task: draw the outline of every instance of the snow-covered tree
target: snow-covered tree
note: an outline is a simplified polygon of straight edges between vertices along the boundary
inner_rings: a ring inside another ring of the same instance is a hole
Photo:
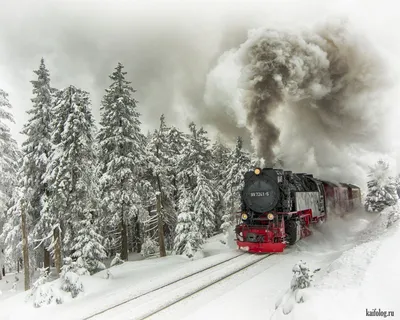
[[[275,307],[276,311],[282,312],[285,315],[289,314],[293,309],[296,303],[301,303],[305,302],[307,295],[306,295],[308,288],[310,288],[312,283],[314,274],[321,269],[317,269],[312,272],[304,261],[300,261],[294,265],[292,269],[293,275],[292,279],[290,283],[290,287],[276,302]]]
[[[197,165],[195,175],[196,173],[196,182],[197,184],[194,190],[194,211],[193,209],[196,224],[198,227],[200,233],[204,239],[208,238],[213,235],[214,227],[215,216],[214,207],[214,198],[215,194],[212,189],[212,186],[210,182],[205,176],[201,169]]]
[[[20,152],[17,144],[10,131],[9,124],[14,123],[14,117],[10,111],[12,107],[7,94],[4,90],[0,89],[0,178],[0,248],[5,250],[6,259],[10,259],[11,255],[15,252],[17,246],[20,242],[20,238],[14,238],[13,236],[20,230],[21,220],[18,215],[13,215],[14,211],[7,209],[16,202],[15,195],[18,195],[16,190],[18,179],[17,175],[20,163]]]
[[[47,170],[46,182],[50,188],[48,200],[48,205],[44,207],[40,222],[45,228],[46,235],[51,230],[55,231],[53,245],[60,245],[57,224],[61,227],[63,244],[62,248],[65,253],[70,253],[76,243],[76,237],[86,213],[92,211],[93,202],[97,200],[92,198],[93,186],[97,183],[94,179],[95,157],[93,146],[94,120],[91,110],[89,96],[87,92],[72,86],[60,91],[54,110],[54,132],[52,136],[52,141],[54,148]]]
[[[233,221],[234,217],[234,213],[240,206],[240,201],[241,197],[240,192],[243,187],[244,177],[244,173],[248,171],[251,167],[251,162],[249,154],[243,149],[243,143],[241,137],[237,137],[237,142],[235,148],[231,153],[229,157],[228,167],[228,171],[223,182],[223,186],[226,191],[224,196],[224,200],[226,204],[226,209],[225,213],[223,217],[223,223],[220,227],[225,231],[232,226]]]
[[[70,292],[72,297],[73,298],[77,297],[80,292],[84,292],[84,287],[82,282],[80,279],[80,275],[89,275],[88,270],[84,266],[84,264],[81,257],[75,262],[69,257],[64,258],[64,264],[62,268],[61,275],[61,289],[66,292]]]
[[[195,124],[192,121],[189,125],[190,133],[188,137],[188,142],[184,144],[183,148],[181,152],[179,167],[180,167],[180,177],[187,187],[188,187],[193,191],[196,186],[196,172],[197,168],[203,172],[208,180],[210,180],[212,172],[212,168],[211,163],[212,157],[209,138],[207,136],[207,132],[203,128],[197,129]]]
[[[106,268],[102,260],[108,257],[102,244],[102,236],[98,234],[96,229],[93,223],[93,219],[90,213],[86,212],[84,219],[81,222],[76,239],[75,240],[75,244],[73,247],[74,252],[72,256],[75,257],[81,257],[83,261],[84,267],[92,274],[105,269]]]
[[[176,185],[174,181],[176,174],[176,153],[171,148],[170,134],[175,131],[166,126],[164,114],[160,118],[160,128],[154,132],[150,138],[146,148],[146,152],[148,156],[148,178],[151,182],[154,190],[159,191],[161,198],[161,223],[159,220],[159,227],[163,230],[167,230],[167,235],[170,239],[176,225],[175,192]],[[165,224],[167,228],[163,228]],[[168,243],[170,248],[170,240]],[[160,252],[163,250],[160,247]]]
[[[226,191],[223,182],[225,181],[225,177],[229,169],[228,164],[229,166],[228,160],[229,162],[230,149],[217,139],[214,143],[211,151],[212,155],[213,171],[213,180],[215,203],[214,207],[215,219],[215,223],[214,230],[218,232],[222,223],[222,217],[226,211],[225,208],[224,196]]]
[[[33,72],[38,76],[36,80],[31,81],[33,88],[32,108],[27,113],[31,116],[23,128],[22,134],[26,135],[26,139],[22,144],[22,166],[20,174],[20,183],[22,195],[27,209],[26,213],[29,218],[30,216],[35,224],[38,221],[43,207],[43,203],[49,195],[49,189],[47,185],[44,181],[47,167],[52,150],[51,137],[52,104],[53,102],[52,89],[50,86],[50,76],[42,57],[39,68]],[[34,238],[41,238],[46,227],[38,223],[35,225]],[[47,240],[44,244],[51,244]]]
[[[138,215],[141,204],[141,199],[137,191],[143,169],[144,142],[145,138],[140,129],[139,114],[137,110],[137,102],[132,95],[135,91],[125,78],[126,72],[123,71],[123,65],[119,63],[110,77],[112,83],[108,89],[102,101],[101,112],[101,128],[98,135],[98,139],[100,146],[100,166],[102,198],[105,216],[109,217],[108,224],[119,228],[121,257],[124,261],[128,259],[128,225],[132,218]]]
[[[16,187],[12,201],[11,199],[10,208],[6,212],[4,216],[4,223],[0,237],[0,242],[4,248],[6,263],[9,266],[13,265],[17,261],[21,258],[22,243],[21,222],[21,215],[23,196],[21,189],[22,188]]]
[[[27,298],[33,298],[33,306],[38,309],[44,305],[50,305],[54,300],[57,304],[61,304],[63,301],[57,289],[56,291],[53,285],[48,285],[49,271],[48,267],[39,268],[40,275],[38,279],[33,283],[32,289],[30,293]]]
[[[142,250],[141,252],[144,257],[148,257],[153,254],[155,254],[158,250],[158,242],[151,237],[150,236],[146,236],[142,246]]]
[[[190,258],[192,258],[195,254],[201,248],[204,243],[204,239],[200,232],[198,226],[198,222],[196,222],[196,217],[192,208],[193,196],[186,188],[182,188],[182,191],[180,196],[179,207],[178,222],[176,228],[176,236],[174,242],[174,252],[177,254],[184,254]]]
[[[389,164],[383,160],[379,160],[374,167],[370,168],[370,172],[368,176],[370,179],[368,182],[368,192],[365,201],[365,209],[370,212],[380,212],[387,207],[395,205],[399,199],[397,192],[395,181],[390,175],[389,168]]]
[[[173,199],[175,212],[178,212],[179,196],[179,190],[181,182],[179,178],[182,169],[181,166],[181,159],[182,151],[189,142],[188,137],[184,133],[173,126],[170,126],[167,134],[167,138],[169,149],[169,169],[171,170],[170,175],[171,180],[170,183],[173,190]],[[176,221],[173,228],[174,230],[176,226]]]
[[[9,111],[12,107],[8,99],[8,94],[0,88],[0,177],[1,175],[0,184],[0,227],[1,229],[5,211],[13,194],[14,188],[17,182],[16,175],[18,168],[18,161],[20,157],[20,153],[16,141],[12,136],[8,123],[14,123],[14,118],[11,112]]]
[[[214,207],[217,196],[213,191],[212,176],[212,157],[211,150],[207,133],[203,128],[197,129],[193,122],[189,124],[190,134],[188,137],[188,141],[184,146],[181,153],[179,165],[180,171],[178,175],[182,188],[192,195],[194,202],[190,204],[190,211],[198,215],[194,221],[197,229],[204,238],[211,235],[214,230],[214,226],[215,216]]]
[[[125,261],[121,259],[120,254],[121,253],[116,253],[116,254],[112,261],[111,262],[110,267],[111,267],[125,263],[123,262]]]

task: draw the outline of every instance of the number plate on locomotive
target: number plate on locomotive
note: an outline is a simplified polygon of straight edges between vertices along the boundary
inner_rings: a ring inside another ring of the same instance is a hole
[[[268,197],[270,196],[270,192],[251,192],[250,195],[252,197],[264,197],[264,196]]]

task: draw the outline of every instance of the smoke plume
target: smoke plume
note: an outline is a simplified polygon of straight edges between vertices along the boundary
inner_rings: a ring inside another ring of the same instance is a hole
[[[305,129],[313,131],[315,136],[298,136],[298,139],[312,139],[316,152],[322,136],[339,147],[346,144],[365,144],[371,146],[371,141],[380,136],[377,132],[378,128],[374,123],[382,112],[374,103],[376,93],[388,84],[384,77],[386,73],[382,62],[365,40],[358,38],[349,31],[346,23],[323,25],[312,32],[295,33],[281,32],[273,30],[255,30],[239,50],[238,54],[243,65],[241,77],[241,85],[244,90],[243,105],[246,111],[247,125],[252,133],[257,154],[271,166],[277,159],[273,148],[279,145],[280,129],[273,117],[280,107],[290,108],[293,130]],[[374,149],[379,145],[379,139],[375,144]],[[369,114],[371,107],[374,112]]]

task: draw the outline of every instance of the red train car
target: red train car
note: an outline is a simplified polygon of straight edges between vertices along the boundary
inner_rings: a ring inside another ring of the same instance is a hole
[[[244,176],[244,185],[242,192],[240,220],[235,229],[237,245],[240,249],[255,253],[274,252],[282,252],[287,245],[292,245],[301,239],[311,234],[310,225],[326,220],[331,215],[343,215],[361,205],[361,195],[360,188],[351,184],[335,183],[314,178],[313,175],[270,168],[255,168],[255,170],[247,172]]]

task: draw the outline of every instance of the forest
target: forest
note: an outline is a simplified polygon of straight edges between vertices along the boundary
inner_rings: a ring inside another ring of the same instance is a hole
[[[22,126],[25,140],[19,148],[4,120],[13,121],[11,104],[7,93],[0,90],[1,158],[2,178],[0,183],[0,246],[3,250],[8,270],[29,265],[30,275],[36,268],[54,266],[59,274],[65,258],[82,259],[87,269],[92,274],[105,268],[104,259],[114,257],[127,261],[129,252],[139,252],[146,256],[154,254],[184,254],[191,258],[199,250],[206,239],[225,230],[233,223],[240,199],[239,192],[244,172],[255,164],[255,157],[243,148],[242,137],[237,137],[236,145],[228,146],[219,141],[212,142],[204,129],[191,122],[186,133],[169,124],[160,111],[158,129],[146,134],[142,132],[139,106],[123,66],[120,62],[109,77],[110,84],[101,101],[101,118],[98,125],[93,116],[89,93],[72,85],[62,89],[52,88],[50,73],[43,58],[32,82],[33,94],[29,120]]]
[[[105,259],[127,261],[131,252],[141,253],[145,257],[153,255],[183,254],[192,258],[208,238],[232,228],[236,218],[235,213],[240,207],[240,192],[244,173],[260,163],[254,154],[244,148],[242,138],[237,136],[235,145],[229,146],[217,139],[212,141],[203,127],[191,122],[185,132],[170,124],[160,110],[158,129],[145,134],[141,128],[140,107],[122,64],[118,63],[109,77],[109,87],[105,89],[100,108],[101,114],[99,123],[95,122],[89,93],[72,85],[62,89],[52,88],[50,72],[41,58],[39,69],[34,71],[33,90],[29,119],[23,126],[24,141],[19,148],[6,122],[14,122],[9,95],[0,88],[0,246],[6,271],[25,269],[25,290],[30,287],[35,270],[52,266],[59,275],[65,262],[80,259],[91,275],[106,268]],[[397,201],[398,179],[387,176],[388,164],[381,160],[371,169],[365,206],[367,210],[377,212]]]

